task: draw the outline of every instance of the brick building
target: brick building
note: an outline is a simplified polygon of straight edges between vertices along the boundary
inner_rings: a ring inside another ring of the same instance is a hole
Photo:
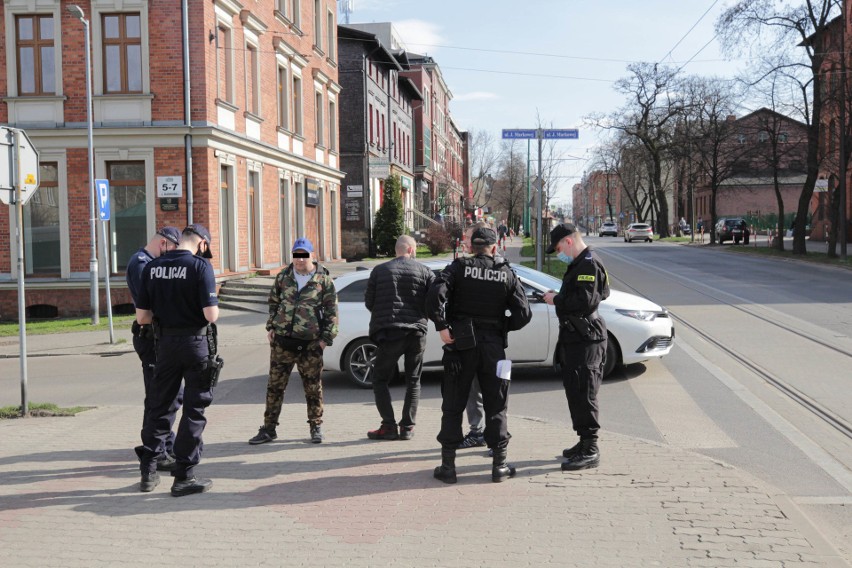
[[[636,221],[635,212],[627,206],[627,201],[623,195],[623,188],[620,178],[615,172],[600,170],[595,170],[584,175],[580,183],[572,187],[573,217],[577,224],[595,232],[604,221],[613,220],[623,227],[629,223]]]
[[[309,236],[321,260],[341,259],[338,117],[341,90],[338,81],[336,3],[332,0],[186,0],[186,17],[178,0],[85,0],[78,3],[91,25],[91,40],[95,178],[110,180],[111,219],[108,223],[108,254],[98,242],[100,278],[110,272],[113,305],[131,302],[124,286],[124,270],[130,255],[162,225],[205,224],[213,234],[214,268],[219,279],[280,267],[290,261],[290,245],[299,236]],[[6,0],[3,5],[5,57],[0,57],[0,122],[26,130],[40,152],[41,187],[26,206],[23,223],[28,306],[43,305],[63,316],[89,312],[90,227],[84,37],[83,24],[56,0]],[[14,211],[0,212],[0,318],[15,317],[17,268],[10,252],[16,229]],[[159,198],[179,183],[182,194],[177,198]]]
[[[402,189],[402,200],[408,227],[413,227],[413,211],[416,207],[414,183],[414,140],[413,107],[422,103],[421,93],[408,78],[401,75],[403,68],[396,57],[405,53],[399,50],[399,42],[389,25],[380,29],[385,37],[376,36],[373,25],[338,25],[338,40],[340,59],[340,81],[345,94],[341,109],[341,167],[346,173],[342,185],[344,189],[342,228],[344,257],[374,256],[375,252],[372,240],[373,222],[382,200],[385,179],[391,175],[399,176]]]

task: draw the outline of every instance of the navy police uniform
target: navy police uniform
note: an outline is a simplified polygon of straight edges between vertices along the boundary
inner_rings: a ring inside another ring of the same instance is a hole
[[[202,449],[202,434],[206,424],[205,410],[213,401],[213,391],[207,370],[209,352],[208,337],[208,324],[202,308],[218,305],[213,269],[208,261],[183,248],[167,253],[148,263],[144,268],[137,308],[153,311],[157,336],[157,360],[153,381],[153,400],[151,406],[151,420],[147,421],[142,433],[144,452],[141,465],[143,480],[154,471],[153,459],[162,452],[170,430],[170,408],[184,381],[184,405],[174,444],[174,452],[177,462],[173,475],[178,480],[193,479],[193,467],[199,463]],[[196,233],[210,244],[209,232],[200,225],[190,225],[184,232]]]
[[[463,439],[462,420],[472,382],[476,376],[482,392],[486,422],[484,436],[489,447],[494,449],[495,468],[499,461],[505,466],[506,450],[510,436],[507,426],[507,407],[509,381],[497,377],[497,362],[505,358],[506,333],[520,329],[530,321],[532,315],[523,286],[506,261],[496,259],[486,254],[478,254],[472,257],[456,259],[437,278],[427,294],[427,314],[439,331],[449,328],[456,343],[445,347],[445,372],[442,382],[442,415],[441,428],[437,438],[441,444],[445,473],[452,468],[452,475],[439,474],[439,467],[434,476],[450,484],[455,481],[454,462],[455,450]],[[496,235],[492,229],[480,228],[472,234],[471,243],[475,245],[492,245],[496,243]],[[462,336],[471,329],[475,346],[467,349]],[[492,469],[493,481],[501,481],[504,474],[498,479]]]
[[[605,267],[591,248],[587,247],[567,266],[560,291],[553,297],[553,304],[560,323],[559,343],[563,382],[568,402],[573,428],[580,437],[580,443],[562,453],[570,461],[563,463],[563,469],[583,469],[597,466],[597,440],[600,427],[597,395],[602,380],[607,344],[607,332],[605,322],[598,312],[598,306],[610,293],[608,277]],[[554,252],[557,242],[577,231],[572,224],[562,224],[551,231],[551,245],[547,252]]]
[[[142,364],[145,395],[143,411],[143,427],[149,413],[150,405],[152,401],[152,381],[156,360],[154,336],[151,324],[141,325],[134,320],[132,327],[132,338],[133,346]],[[142,284],[142,274],[146,265],[154,259],[146,247],[142,247],[129,259],[126,271],[126,283],[135,307]],[[165,469],[170,465],[171,459],[167,458],[173,453],[174,434],[171,429],[173,421],[170,425],[169,435],[166,440],[164,450],[167,455],[158,459],[158,469]],[[180,230],[175,227],[166,226],[158,231],[156,235],[178,245],[180,238]],[[174,413],[179,409],[182,402],[182,388],[169,410],[173,420]],[[138,446],[135,451],[141,458],[142,446]]]

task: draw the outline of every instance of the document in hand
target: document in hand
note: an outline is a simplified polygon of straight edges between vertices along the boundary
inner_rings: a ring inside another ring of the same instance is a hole
[[[499,360],[497,363],[497,368],[496,373],[498,378],[509,381],[511,380],[511,374],[512,360]]]

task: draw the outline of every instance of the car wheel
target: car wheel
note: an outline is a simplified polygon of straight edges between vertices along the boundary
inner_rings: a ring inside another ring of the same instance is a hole
[[[740,239],[739,238],[735,238],[734,240],[734,244],[738,244],[740,243]]]
[[[654,240],[650,238],[648,239],[647,240],[648,243],[652,243],[653,241]]]
[[[627,241],[628,243],[632,243],[632,238],[628,238]]]
[[[607,337],[607,346],[604,363],[603,374],[604,378],[608,377],[620,363],[620,347],[612,334],[608,332]]]
[[[372,388],[372,374],[376,350],[376,345],[368,339],[364,338],[355,341],[348,347],[344,355],[342,368],[346,373],[348,378],[356,385],[362,388]]]

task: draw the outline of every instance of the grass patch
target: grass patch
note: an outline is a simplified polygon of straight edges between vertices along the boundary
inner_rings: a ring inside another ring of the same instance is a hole
[[[61,408],[57,405],[52,403],[30,403],[28,415],[34,417],[73,416],[83,411],[92,409],[94,407],[77,407]],[[0,420],[6,419],[21,418],[21,405],[13,406],[0,407]]]
[[[674,236],[670,236],[672,237],[658,238],[653,239],[662,242],[669,242],[676,243],[691,242],[691,236],[679,236],[681,237]]]
[[[818,264],[843,267],[843,268],[852,269],[852,257],[848,256],[845,262],[837,258],[832,258],[828,257],[827,253],[813,252],[809,252],[805,255],[795,254],[790,250],[779,251],[777,249],[764,246],[729,246],[724,249],[736,254],[747,254],[768,257],[782,258],[814,263]]]
[[[36,335],[88,331],[109,330],[109,321],[107,317],[101,316],[98,325],[91,325],[91,318],[70,318],[26,321],[26,331],[28,335]],[[0,322],[0,337],[18,336],[19,332],[19,326],[17,322]],[[129,328],[136,317],[133,315],[113,316],[113,328]]]

